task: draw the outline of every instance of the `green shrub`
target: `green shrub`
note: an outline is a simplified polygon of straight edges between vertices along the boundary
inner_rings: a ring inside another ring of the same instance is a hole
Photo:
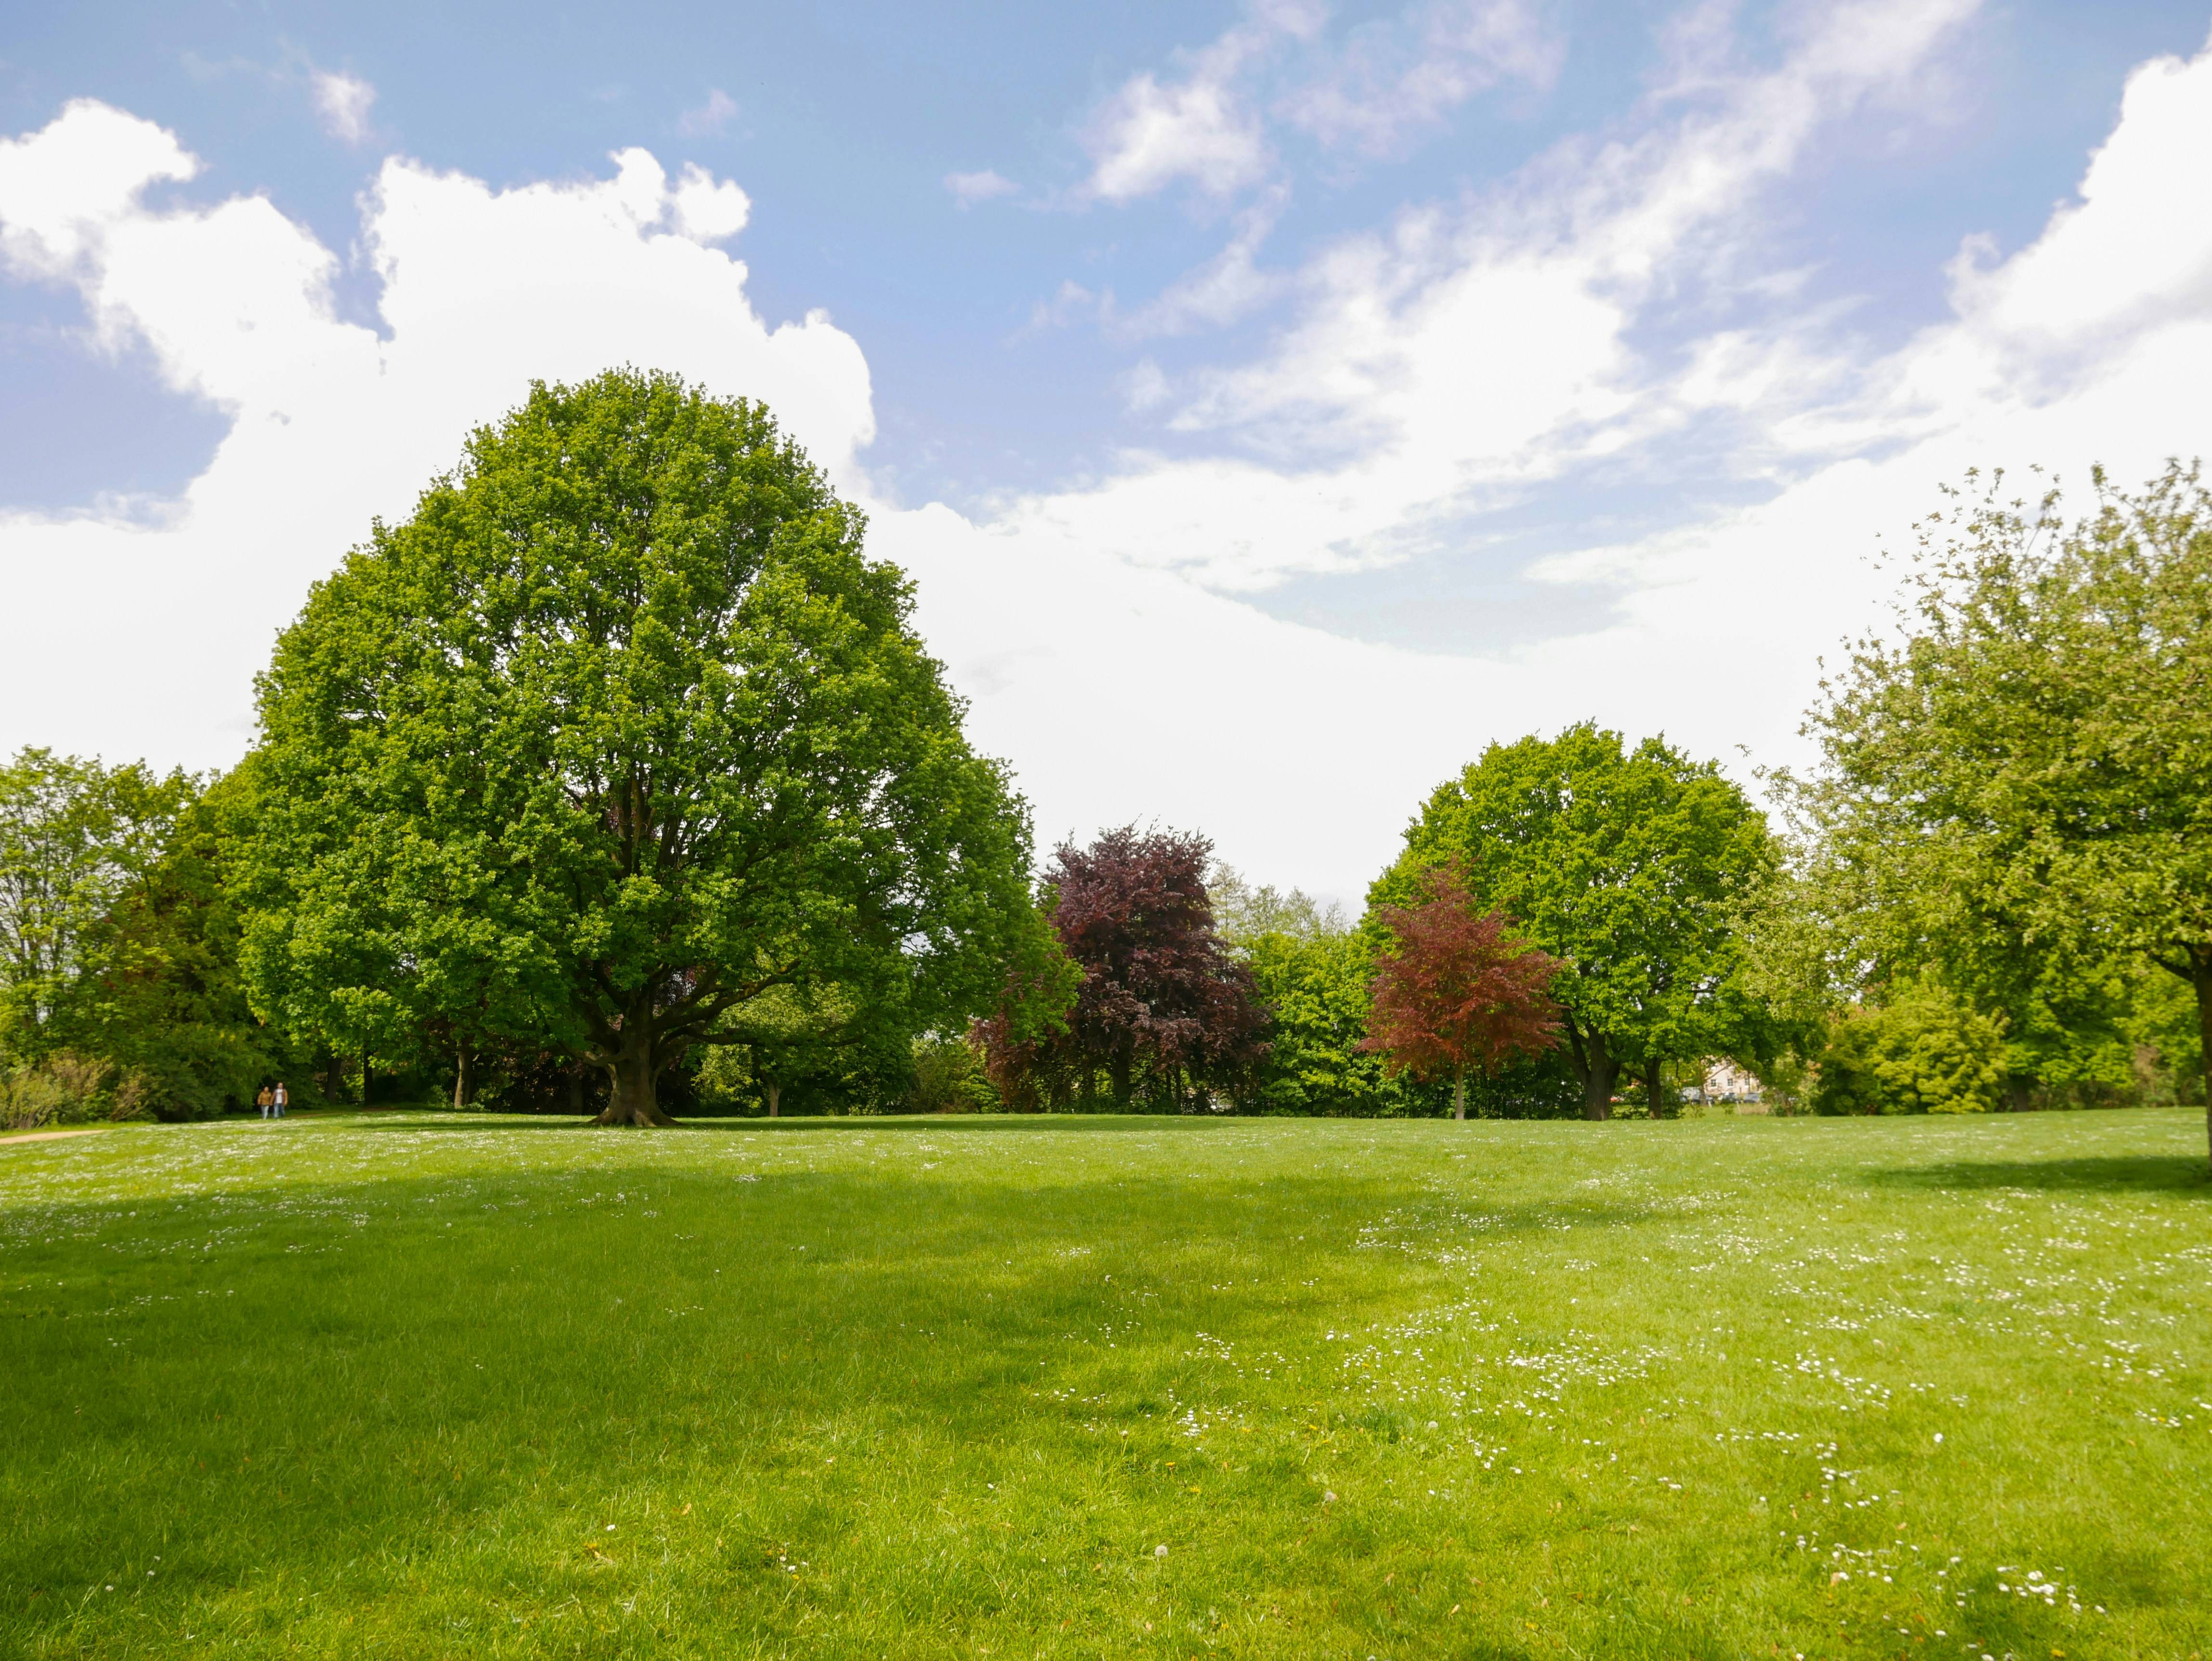
[[[965,1037],[942,1037],[932,1035],[915,1039],[912,1048],[914,1076],[908,1104],[915,1112],[989,1112],[1000,1110],[1000,1099],[985,1073],[976,1050]]]
[[[1820,1114],[1984,1112],[1998,1109],[2005,1080],[2004,1025],[2000,1019],[1978,1013],[1944,988],[1920,983],[1904,989],[1885,1007],[1861,1008],[1836,1023],[1820,1060],[1812,1103]]]
[[[11,1130],[35,1129],[95,1120],[115,1122],[149,1118],[155,1086],[144,1074],[135,1070],[119,1072],[109,1063],[59,1051],[38,1061],[0,1068],[0,1127]]]

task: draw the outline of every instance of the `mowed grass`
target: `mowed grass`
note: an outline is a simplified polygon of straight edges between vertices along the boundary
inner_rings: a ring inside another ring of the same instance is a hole
[[[1559,1124],[1013,1118],[712,1123],[658,1134],[433,1113],[132,1129],[0,1149],[0,1351],[8,1394],[0,1501],[0,1654],[15,1655],[1153,1657],[2191,1656],[2212,1645],[2211,1208],[2199,1114],[2148,1111],[1942,1120]]]

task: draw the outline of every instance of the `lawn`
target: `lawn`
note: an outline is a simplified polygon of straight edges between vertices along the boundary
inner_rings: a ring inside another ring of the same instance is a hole
[[[1026,1118],[714,1122],[659,1133],[433,1112],[136,1129],[0,1148],[0,1354],[9,1398],[0,1477],[0,1653],[12,1655],[1152,1657],[2188,1657],[2211,1646],[2212,1210],[2201,1113],[2130,1111],[1956,1119],[1569,1123]]]

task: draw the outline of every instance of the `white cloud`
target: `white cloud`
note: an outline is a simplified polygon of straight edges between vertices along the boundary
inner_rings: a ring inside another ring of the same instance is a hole
[[[1186,74],[1166,83],[1150,70],[1132,76],[1091,118],[1083,137],[1095,166],[1085,190],[1091,198],[1126,204],[1186,179],[1210,196],[1225,197],[1266,177],[1271,160],[1260,113],[1253,104],[1248,76],[1283,40],[1309,37],[1319,28],[1322,15],[1316,6],[1284,3],[1254,6],[1246,20],[1199,52],[1182,54]]]
[[[1093,313],[1099,305],[1099,296],[1072,279],[1064,279],[1049,301],[1034,301],[1024,333],[1031,333],[1065,326],[1079,316]]]
[[[319,71],[313,73],[311,81],[317,112],[327,133],[349,145],[362,144],[371,137],[370,113],[377,93],[368,82],[343,72]]]
[[[1166,77],[1148,70],[1131,76],[1092,116],[1082,136],[1095,163],[1084,194],[1121,204],[1187,180],[1211,198],[1225,198],[1269,179],[1277,168],[1267,127],[1270,115],[1328,145],[1380,155],[1395,150],[1473,95],[1507,82],[1548,87],[1564,63],[1565,43],[1528,0],[1419,0],[1403,14],[1358,25],[1341,42],[1325,39],[1326,9],[1308,0],[1249,5],[1244,17],[1204,48],[1177,54],[1179,73]]]
[[[1555,82],[1565,58],[1565,40],[1526,0],[1430,0],[1399,18],[1376,21],[1356,29],[1316,76],[1287,90],[1278,106],[1283,117],[1328,144],[1347,144],[1370,154],[1385,154],[1401,148],[1411,135],[1434,127],[1449,111],[1484,90],[1510,81],[1545,88]]]
[[[1018,192],[1020,186],[993,170],[986,169],[975,172],[948,173],[943,182],[960,208],[965,210],[981,202]]]
[[[1096,164],[1090,183],[1091,193],[1110,202],[1127,202],[1187,178],[1211,195],[1226,195],[1265,176],[1269,158],[1260,124],[1221,78],[1199,76],[1177,85],[1163,87],[1148,70],[1128,82],[1095,122],[1088,140]]]
[[[1120,386],[1125,408],[1133,413],[1142,413],[1158,407],[1167,401],[1172,394],[1171,384],[1158,362],[1147,356],[1121,376]]]
[[[1296,575],[1349,571],[1398,560],[1456,535],[1464,519],[1596,458],[1629,452],[1692,421],[1741,392],[1743,365],[1771,365],[1797,345],[1791,332],[1735,344],[1740,374],[1718,388],[1708,352],[1705,380],[1668,380],[1632,344],[1649,303],[1678,304],[1686,291],[1742,281],[1757,194],[1786,176],[1822,124],[1852,112],[1879,89],[1913,73],[1973,8],[1973,0],[1862,0],[1832,8],[1778,69],[1717,82],[1702,99],[1657,105],[1641,126],[1600,145],[1572,140],[1540,158],[1504,189],[1466,209],[1408,210],[1387,233],[1347,237],[1297,273],[1297,316],[1255,361],[1182,377],[1188,392],[1170,423],[1180,433],[1222,440],[1223,452],[1171,461],[1136,454],[1100,484],[1024,503],[1016,517],[1038,534],[1079,540],[1232,591],[1260,590]],[[1817,386],[1770,374],[1784,392]]]
[[[1236,216],[1231,240],[1213,259],[1179,279],[1153,300],[1115,322],[1115,332],[1129,338],[1182,334],[1203,327],[1218,327],[1237,321],[1269,302],[1286,284],[1281,274],[1261,270],[1257,262],[1258,252],[1280,212],[1288,192],[1279,189]]]
[[[1013,753],[1109,753],[1117,722],[1180,732],[1177,698],[1206,713],[1197,745],[1220,770],[1183,781],[1184,818],[1223,830],[1245,863],[1343,892],[1381,863],[1406,806],[1485,739],[1592,715],[1638,733],[1662,728],[1699,754],[1790,759],[1822,653],[1880,618],[1893,578],[1869,563],[1881,532],[1899,536],[1971,466],[2047,465],[2081,487],[2094,460],[2130,481],[2211,446],[2200,389],[2212,381],[2212,216],[2179,210],[2203,195],[2199,161],[2212,137],[2212,55],[2148,64],[2130,79],[2119,125],[2039,240],[2008,259],[1963,263],[1954,283],[1954,315],[1881,358],[1827,340],[1818,318],[1713,335],[1672,379],[1638,362],[1624,342],[1639,295],[1729,268],[1741,254],[1725,233],[1761,183],[1786,171],[1817,120],[1916,70],[1942,19],[1866,8],[1835,24],[1778,75],[1728,83],[1723,106],[1637,141],[1552,158],[1530,181],[1564,192],[1557,219],[1508,202],[1466,225],[1413,215],[1390,236],[1346,244],[1310,272],[1307,320],[1246,373],[1222,377],[1192,424],[1277,443],[1292,460],[1137,459],[1101,488],[1030,500],[990,527],[1006,587],[1141,563],[1231,588],[1394,555],[1468,519],[1443,519],[1592,457],[1632,467],[1654,442],[1704,411],[1742,411],[1756,435],[1739,465],[1770,472],[1772,499],[1626,543],[1589,545],[1538,562],[1523,577],[1564,595],[1571,583],[1613,584],[1618,605],[1547,637],[1455,661],[1391,653],[1255,623],[1234,603],[1151,601],[1125,632],[1205,660],[1167,686],[1113,667],[1110,624],[1054,641],[1058,660],[1015,667],[978,717],[1004,726]],[[1049,697],[1053,684],[1097,678],[1116,688],[1106,704]],[[1062,788],[1104,794],[1111,770],[1093,767]],[[1326,441],[1350,451],[1349,461],[1298,465]],[[1069,614],[1112,618],[1103,593]],[[947,611],[939,648],[963,663]]]
[[[1786,757],[1822,651],[1878,614],[1890,578],[1866,564],[1878,531],[1901,532],[1967,465],[2049,463],[2077,479],[2093,458],[2132,478],[2206,444],[2201,389],[2212,382],[2212,216],[2190,213],[2212,123],[2212,56],[2144,67],[2072,203],[2027,249],[1958,266],[1952,315],[1880,358],[1848,347],[1821,316],[1717,328],[1670,367],[1640,356],[1632,327],[1656,296],[1763,278],[1745,228],[1762,189],[1787,175],[1820,124],[1916,74],[1958,13],[1905,4],[1832,9],[1781,70],[1750,76],[1711,55],[1702,84],[1606,143],[1565,148],[1497,198],[1343,243],[1299,276],[1300,320],[1253,363],[1193,381],[1139,370],[1121,390],[1182,413],[1191,443],[1222,441],[1213,460],[1129,460],[1104,487],[1031,500],[988,522],[872,502],[873,547],[915,575],[924,632],[972,699],[976,741],[1013,761],[1046,837],[1141,816],[1210,830],[1240,867],[1355,897],[1422,794],[1488,740],[1589,715],[1709,755]],[[214,461],[159,527],[18,514],[0,520],[0,577],[19,612],[39,619],[0,660],[0,749],[27,741],[204,765],[244,745],[251,674],[313,581],[380,514],[399,517],[472,423],[515,403],[531,375],[574,378],[621,361],[678,368],[719,391],[761,395],[863,501],[872,411],[860,349],[819,315],[771,331],[748,304],[744,265],[705,246],[658,161],[627,151],[609,179],[504,190],[393,160],[363,207],[388,338],[332,317],[327,251],[264,200],[149,208],[145,186],[191,177],[192,161],[168,134],[112,110],[78,104],[46,131],[0,148],[0,251],[16,276],[76,283],[111,338],[143,334],[171,382],[221,401],[234,423]],[[1467,511],[1595,460],[1632,471],[1690,423],[1741,422],[1740,465],[1771,479],[1772,498],[1648,537],[1575,546],[1525,575],[1543,593],[1602,581],[1619,604],[1553,636],[1455,658],[1372,646],[1276,621],[1218,589],[1389,557],[1426,538],[1480,533]]]
[[[520,401],[532,378],[577,380],[623,362],[676,368],[716,391],[762,398],[848,491],[860,486],[856,459],[875,431],[867,367],[857,345],[819,313],[771,329],[747,302],[744,266],[698,239],[728,234],[742,200],[692,170],[675,187],[646,152],[624,152],[612,178],[505,190],[397,158],[385,163],[366,199],[361,240],[380,283],[386,338],[336,317],[329,292],[337,262],[312,234],[259,197],[174,209],[146,204],[148,184],[191,177],[196,164],[170,134],[122,112],[81,101],[44,131],[0,146],[0,247],[12,275],[70,280],[112,338],[143,338],[168,385],[216,402],[233,423],[210,464],[156,525],[17,513],[0,514],[0,576],[15,616],[40,619],[0,657],[0,749],[31,741],[204,767],[234,758],[250,727],[250,679],[276,630],[376,515],[403,518],[428,478],[453,465],[468,428]]]
[[[711,90],[702,105],[685,111],[678,119],[678,130],[687,137],[709,137],[721,134],[740,113],[738,105],[719,88]]]
[[[15,276],[51,279],[70,277],[103,241],[107,227],[132,214],[143,191],[157,183],[187,180],[196,176],[200,165],[169,133],[89,100],[74,100],[48,127],[15,140],[0,140],[0,249]]]
[[[748,223],[751,204],[746,193],[732,180],[717,180],[696,164],[687,164],[670,198],[675,222],[684,235],[702,243],[724,240],[737,234]]]

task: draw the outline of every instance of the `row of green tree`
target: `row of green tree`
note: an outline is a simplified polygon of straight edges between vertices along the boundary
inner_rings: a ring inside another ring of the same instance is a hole
[[[864,522],[755,404],[714,399],[671,377],[620,370],[578,386],[540,386],[314,590],[258,682],[259,739],[241,765],[211,781],[26,751],[0,774],[0,1107],[16,1123],[70,1110],[195,1116],[241,1104],[278,1076],[300,1100],[452,1099],[597,1113],[605,1123],[665,1123],[670,1111],[978,1106],[1377,1114],[1670,1112],[1720,1056],[1747,1067],[1781,1099],[1832,1111],[1914,1111],[2185,1098],[2201,1092],[2212,999],[2211,502],[2179,467],[2132,496],[2106,487],[2086,520],[1983,490],[1923,526],[1896,628],[1857,647],[1808,719],[1821,764],[1771,780],[1773,821],[1712,763],[1588,725],[1491,746],[1424,802],[1358,920],[1213,866],[1203,837],[1129,825],[1033,868],[1028,812],[1004,769],[968,746],[961,704],[912,628],[910,585],[863,550]],[[1450,1043],[1417,1043],[1380,996],[1477,998],[1477,970],[1520,987]],[[1414,920],[1443,905],[1460,956],[1422,955]]]

